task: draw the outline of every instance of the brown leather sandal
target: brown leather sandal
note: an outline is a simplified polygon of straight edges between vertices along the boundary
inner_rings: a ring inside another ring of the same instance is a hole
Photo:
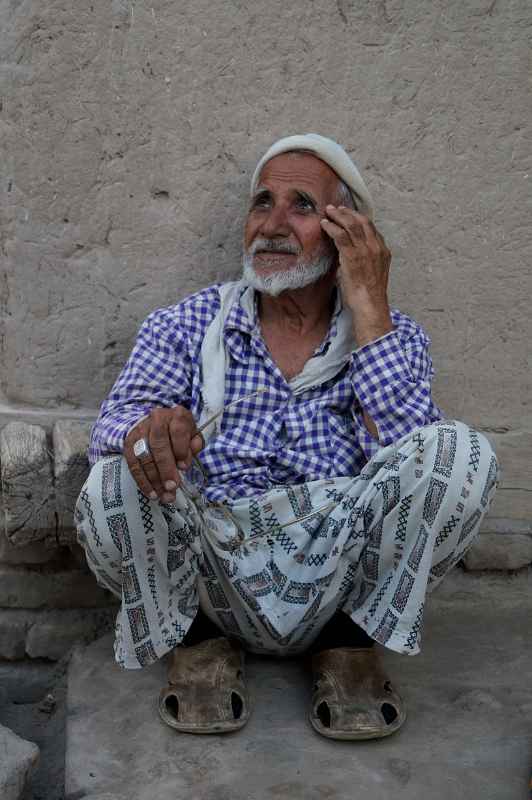
[[[244,681],[243,654],[241,649],[224,637],[206,640],[197,645],[188,647],[177,647],[171,654],[171,662],[168,674],[169,686],[161,689],[158,708],[160,716],[165,723],[182,732],[203,734],[228,732],[238,730],[246,724],[250,715],[248,694]]]
[[[381,666],[374,648],[333,648],[313,655],[312,663],[314,679],[314,689],[309,720],[314,729],[325,737],[343,740],[361,740],[385,737],[397,731],[405,721],[406,715],[402,699],[392,686]]]

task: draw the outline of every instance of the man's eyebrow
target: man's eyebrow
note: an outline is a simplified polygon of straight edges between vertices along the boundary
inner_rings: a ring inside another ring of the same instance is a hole
[[[297,197],[305,200],[311,204],[315,210],[318,208],[318,204],[315,198],[309,193],[304,190],[300,189],[295,189],[294,192]],[[252,202],[262,198],[271,196],[271,192],[268,188],[258,186],[252,197]]]

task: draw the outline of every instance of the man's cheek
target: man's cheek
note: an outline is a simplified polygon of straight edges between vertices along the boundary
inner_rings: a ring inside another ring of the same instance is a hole
[[[249,247],[253,240],[256,238],[260,224],[260,220],[257,219],[255,214],[251,211],[249,212],[245,222],[244,229],[244,243],[246,247]]]

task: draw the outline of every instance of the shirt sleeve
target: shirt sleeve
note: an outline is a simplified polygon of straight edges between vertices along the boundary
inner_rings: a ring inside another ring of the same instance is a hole
[[[176,326],[171,309],[159,309],[151,314],[142,325],[130,356],[107,398],[102,405],[99,416],[92,429],[88,460],[92,464],[104,455],[123,451],[124,440],[129,430],[155,407],[172,407],[179,404],[189,407],[190,401],[191,365],[184,332]]]
[[[434,372],[430,355],[430,339],[420,326],[412,320],[396,312],[393,316],[396,326],[394,330],[380,338],[363,346],[354,352],[352,358],[352,381],[360,406],[355,412],[360,424],[360,444],[367,458],[371,458],[380,447],[389,445],[406,435],[416,428],[429,424],[442,418],[441,412],[433,402],[431,394],[431,383]],[[366,412],[376,425],[379,437],[378,441],[371,436],[363,421],[362,411]]]

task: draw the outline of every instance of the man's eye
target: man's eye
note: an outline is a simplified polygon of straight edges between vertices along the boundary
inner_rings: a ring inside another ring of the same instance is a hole
[[[271,203],[269,196],[259,196],[253,199],[252,208],[264,208],[268,207]]]
[[[315,211],[315,205],[311,199],[303,197],[299,197],[296,202],[296,207],[299,209],[309,211]]]

